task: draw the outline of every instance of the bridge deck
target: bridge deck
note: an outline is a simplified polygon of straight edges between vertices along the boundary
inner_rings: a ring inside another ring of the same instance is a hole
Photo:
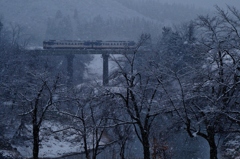
[[[135,50],[118,50],[114,49],[110,50],[89,49],[83,50],[85,49],[49,49],[49,50],[47,49],[43,50],[45,49],[40,49],[38,50],[27,50],[28,53],[42,55],[58,55],[75,54],[133,54]]]

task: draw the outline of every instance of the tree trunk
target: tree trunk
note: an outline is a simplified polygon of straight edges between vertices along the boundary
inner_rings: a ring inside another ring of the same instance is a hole
[[[38,159],[39,151],[39,131],[40,131],[37,120],[37,116],[38,108],[37,110],[38,100],[36,100],[35,107],[33,111],[32,118],[32,125],[33,141],[33,159]]]
[[[33,140],[34,138],[33,145],[33,159],[38,159],[39,151],[39,130],[38,125],[34,124],[33,127]]]
[[[150,149],[149,151],[150,146],[149,142],[148,135],[146,132],[142,132],[142,140],[144,155],[144,159],[150,159]]]
[[[90,159],[90,154],[89,153],[87,141],[86,132],[84,132],[83,141],[84,139],[84,147],[85,155],[86,159]]]
[[[88,148],[87,137],[86,133],[87,135],[86,124],[85,126],[85,121],[83,121],[83,125],[84,129],[83,135],[84,147],[85,155],[86,159],[90,159],[90,154]]]
[[[207,139],[210,149],[210,159],[217,159],[217,154],[218,154],[217,150],[218,152],[217,147],[215,141],[215,134],[214,129],[213,127],[209,127],[207,130],[208,135],[208,139]]]
[[[122,144],[120,152],[120,155],[121,159],[125,159],[125,146],[126,142],[124,141]]]
[[[210,148],[210,159],[217,159],[217,155],[218,151],[217,153],[217,147],[214,140],[212,141],[208,140],[208,141]]]

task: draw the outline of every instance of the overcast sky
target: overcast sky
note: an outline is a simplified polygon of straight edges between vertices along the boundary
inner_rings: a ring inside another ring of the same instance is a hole
[[[227,5],[225,4],[232,6],[237,7],[235,8],[240,8],[240,0],[160,0],[158,1],[169,3],[179,3],[183,4],[194,5],[196,7],[200,7],[209,8],[207,9],[212,8],[216,5],[221,6],[219,7],[223,7]]]

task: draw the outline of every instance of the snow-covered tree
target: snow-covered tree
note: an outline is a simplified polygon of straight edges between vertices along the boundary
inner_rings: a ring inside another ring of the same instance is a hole
[[[177,115],[185,126],[185,128],[190,137],[194,137],[199,136],[203,138],[208,142],[210,149],[210,159],[217,159],[218,155],[217,138],[229,133],[239,131],[239,80],[239,59],[240,61],[239,48],[239,14],[237,10],[229,7],[230,14],[217,7],[218,14],[212,17],[206,16],[200,16],[195,22],[197,29],[197,41],[196,45],[201,45],[200,49],[196,51],[202,56],[198,61],[203,65],[200,67],[195,67],[190,63],[179,69],[183,71],[172,70],[168,72],[171,74],[165,74],[171,82],[174,87],[168,87],[161,78],[157,75],[162,86],[166,91],[169,101]]]
[[[139,53],[137,48],[132,55],[125,55],[125,65],[123,66],[122,61],[115,60],[119,68],[116,72],[116,76],[120,84],[114,87],[120,88],[118,89],[109,90],[110,93],[113,94],[116,99],[118,99],[123,113],[125,112],[128,116],[130,122],[134,128],[135,133],[139,140],[142,145],[143,151],[144,159],[151,159],[151,146],[150,137],[151,139],[150,133],[153,129],[152,125],[158,115],[159,115],[165,111],[165,107],[161,104],[162,96],[161,97],[162,90],[160,89],[160,85],[156,80],[156,78],[152,77],[151,72],[147,71],[147,67],[141,67],[136,65],[136,60]],[[139,48],[143,42],[142,40],[148,40],[148,38],[143,38],[146,36],[142,36],[143,39],[140,39],[140,43]]]
[[[33,151],[32,155],[34,159],[38,159],[39,155],[39,149],[41,141],[40,140],[40,133],[42,126],[43,121],[46,119],[47,112],[59,102],[54,98],[58,95],[59,81],[59,77],[58,77],[52,81],[46,78],[36,75],[32,74],[33,78],[34,78],[35,82],[30,84],[27,89],[22,89],[19,93],[19,100],[18,104],[22,107],[23,111],[20,115],[23,116],[30,116],[29,119],[31,119],[31,123],[26,123],[31,125],[32,129],[33,145]]]
[[[79,137],[81,142],[78,143],[82,145],[82,148],[86,159],[96,159],[97,157],[102,151],[101,149],[108,145],[110,141],[108,138],[107,134],[109,127],[109,123],[108,118],[110,111],[111,103],[106,101],[105,97],[100,94],[97,90],[98,86],[87,86],[87,84],[81,84],[76,88],[70,91],[66,97],[66,101],[62,103],[62,106],[58,109],[58,113],[69,118],[69,125],[64,129],[70,129],[74,130]]]

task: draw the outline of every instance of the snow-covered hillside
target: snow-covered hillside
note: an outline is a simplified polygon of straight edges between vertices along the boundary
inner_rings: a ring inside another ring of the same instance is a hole
[[[39,157],[46,158],[53,157],[51,158],[59,157],[72,154],[78,154],[83,152],[84,151],[82,135],[77,131],[74,129],[67,129],[65,128],[69,126],[68,125],[64,125],[61,123],[55,121],[50,122],[44,122],[41,129],[40,134],[41,138],[39,139],[41,140],[40,144]],[[22,130],[18,134],[18,136],[16,136],[15,143],[11,145],[25,158],[30,158],[32,155],[32,143],[31,139],[25,140],[30,137],[32,132],[31,133],[32,127],[29,125],[24,125]],[[108,142],[110,142],[107,136],[103,135],[103,136],[100,143],[101,146],[105,145]],[[89,141],[87,141],[91,144],[92,140],[91,134],[89,134]],[[0,154],[3,153],[1,149],[0,150]],[[12,154],[14,153],[9,153]]]
[[[136,17],[145,19],[152,20],[132,10],[125,7],[119,3],[115,1],[111,0],[112,1],[106,0],[10,0],[12,1],[6,0],[0,0],[0,16],[4,23],[5,24],[10,24],[14,25],[18,24],[23,27],[25,32],[29,34],[34,36],[34,39],[39,39],[43,40],[45,35],[48,21],[55,18],[57,12],[60,11],[64,16],[68,16],[70,20],[74,21],[73,20],[75,11],[77,12],[80,20],[89,21],[96,17],[100,16],[104,19],[110,19],[108,18],[117,19],[136,18]]]
[[[100,15],[104,18],[110,18],[108,17],[117,18],[122,18],[139,17],[143,16],[138,13],[128,9],[123,6],[119,3],[115,1],[103,0],[68,0],[70,1],[62,0],[20,0],[22,1],[16,0],[1,0],[0,4],[0,13],[4,15],[6,21],[18,22],[20,23],[25,22],[25,24],[30,23],[34,21],[39,22],[48,18],[53,18],[58,10],[61,10],[65,15],[73,16],[75,10],[77,10],[82,19],[90,19]]]

